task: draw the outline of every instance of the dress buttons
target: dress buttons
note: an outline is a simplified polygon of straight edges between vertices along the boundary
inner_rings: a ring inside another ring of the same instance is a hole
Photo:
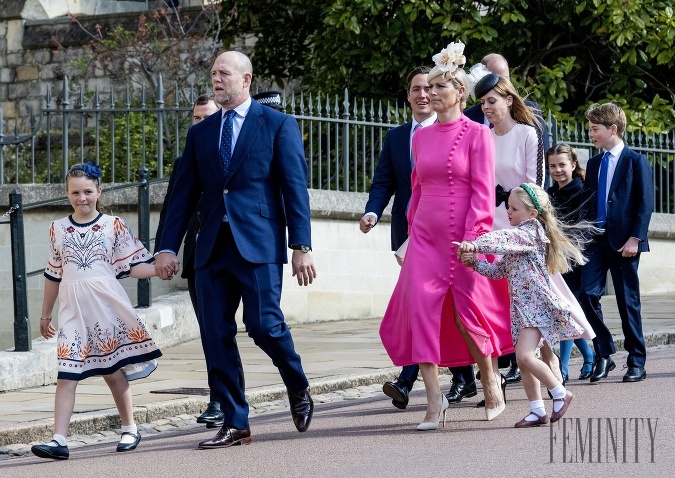
[[[228,189],[224,189],[223,193],[226,194],[230,193],[229,192],[229,190]]]

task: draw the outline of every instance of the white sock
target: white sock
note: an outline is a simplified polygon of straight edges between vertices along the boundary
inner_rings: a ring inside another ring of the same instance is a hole
[[[567,391],[565,387],[561,384],[550,390],[552,396],[554,400],[553,405],[553,409],[556,413],[562,408],[563,402],[559,399],[564,399],[566,395]]]
[[[58,434],[54,434],[52,440],[56,442],[60,446],[67,446],[67,440],[65,436]]]
[[[531,413],[524,419],[527,421],[537,421],[541,417],[543,417],[546,413],[544,405],[544,401],[540,399],[541,400],[534,400],[529,402],[529,407],[530,405]]]
[[[121,428],[122,433],[128,432],[129,433],[137,434],[137,425],[135,424],[131,424],[133,425],[128,425],[124,426],[124,424]],[[122,436],[119,443],[124,444],[129,444],[133,443],[136,439],[132,436],[130,435],[122,435]]]

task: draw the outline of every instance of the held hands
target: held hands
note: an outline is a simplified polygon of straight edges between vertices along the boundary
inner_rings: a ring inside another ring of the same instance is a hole
[[[40,319],[40,333],[42,337],[46,339],[52,339],[55,335],[56,331],[52,324],[52,320],[50,316],[50,318],[44,318]]]
[[[180,262],[177,257],[177,256],[169,252],[161,252],[156,255],[154,265],[157,276],[163,280],[171,280],[175,274],[177,274],[180,269]]]
[[[468,241],[462,241],[462,243],[455,242],[453,241],[452,243],[458,246],[457,254],[457,258],[460,259],[463,265],[469,267],[474,267],[477,261],[476,256],[476,247],[472,242]]]
[[[375,217],[371,214],[365,214],[360,220],[359,224],[361,232],[366,233],[367,233],[376,225],[377,221]]]
[[[634,257],[637,255],[638,251],[639,240],[631,236],[627,241],[618,251],[622,253],[622,257]]]
[[[300,250],[293,250],[291,264],[292,262],[292,276],[297,276],[297,281],[300,286],[311,284],[316,276],[316,272],[313,259],[312,251],[305,253]]]

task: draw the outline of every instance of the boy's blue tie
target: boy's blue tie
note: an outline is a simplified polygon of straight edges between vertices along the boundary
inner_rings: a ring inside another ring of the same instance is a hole
[[[609,156],[610,152],[606,151],[601,161],[598,183],[597,212],[596,218],[598,227],[604,227],[606,220],[607,210],[606,212],[607,198],[607,189],[608,185],[607,183]]]
[[[220,154],[222,161],[225,174],[227,174],[230,165],[232,144],[233,132],[233,119],[235,112],[234,110],[227,110],[224,115],[224,123],[222,129],[220,144]]]

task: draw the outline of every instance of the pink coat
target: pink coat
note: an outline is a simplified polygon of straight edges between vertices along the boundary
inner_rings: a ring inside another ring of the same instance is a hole
[[[513,351],[509,318],[509,296],[504,284],[492,281],[463,266],[456,256],[457,248],[451,241],[472,240],[491,230],[495,206],[494,159],[494,142],[489,128],[461,117],[453,122],[433,125],[417,131],[413,139],[412,148],[415,165],[412,175],[412,195],[408,212],[410,241],[398,281],[381,324],[380,333],[383,344],[394,364],[400,366],[418,363],[432,363],[442,366],[459,366],[475,363],[455,322],[455,311],[483,355],[502,355]]]

